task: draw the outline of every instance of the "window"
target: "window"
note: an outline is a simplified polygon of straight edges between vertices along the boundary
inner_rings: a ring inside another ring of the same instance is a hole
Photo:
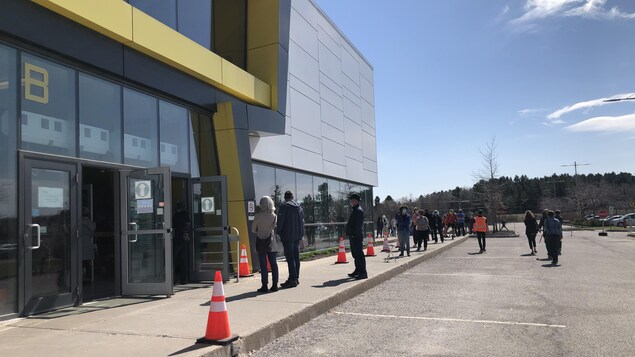
[[[164,24],[174,29],[177,29],[177,17],[176,0],[129,0],[129,3],[140,10],[153,17]]]
[[[190,143],[191,173],[192,177],[197,177],[214,176],[219,175],[218,162],[217,160],[212,118],[208,116],[191,111],[189,112],[192,129],[190,133]]]
[[[75,99],[76,86],[75,79],[76,72],[69,69],[31,55],[22,54],[21,73],[24,83],[22,91],[22,109],[21,117],[28,119],[21,123],[21,145],[23,149],[67,156],[76,156]]]
[[[287,191],[291,191],[294,195],[295,199],[297,200],[296,184],[295,179],[295,173],[291,171],[283,169],[277,168],[275,170],[276,179],[275,196],[274,201],[277,207],[284,202],[284,193]]]
[[[154,167],[158,166],[158,132],[157,99],[130,89],[124,87],[124,163],[127,164],[145,167]]]
[[[178,0],[177,4],[178,8],[178,31],[189,38],[206,48],[211,49],[212,19],[212,1],[208,0]]]
[[[297,200],[302,207],[305,213],[305,223],[311,223],[315,222],[315,213],[314,215],[315,199],[313,189],[313,176],[306,174],[300,173],[296,173],[296,182],[297,192],[295,193]]]
[[[188,141],[189,123],[188,109],[163,101],[159,101],[159,105],[161,154],[160,161],[161,166],[167,166],[171,167],[172,171],[185,173],[189,173],[189,145]]]
[[[275,179],[275,170],[273,167],[257,164],[253,164],[252,168],[254,181],[255,195],[256,202],[260,202],[259,201],[261,197],[266,196],[274,197],[276,184]]]
[[[79,114],[80,128],[85,134],[79,137],[80,144],[80,157],[84,158],[117,163],[121,163],[121,86],[81,73],[79,77]],[[93,131],[100,133],[100,137],[91,135]]]
[[[0,244],[3,248],[0,255],[0,285],[5,290],[3,296],[0,300],[0,316],[6,314],[17,312],[17,242],[17,180],[16,165],[17,137],[16,128],[17,98],[16,61],[16,51],[0,45],[0,154],[0,194]]]

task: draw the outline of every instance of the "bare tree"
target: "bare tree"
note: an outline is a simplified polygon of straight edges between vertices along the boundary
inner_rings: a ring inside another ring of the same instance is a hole
[[[503,206],[503,185],[499,181],[499,166],[498,164],[496,138],[492,137],[491,141],[487,143],[485,149],[478,149],[481,156],[481,168],[472,174],[476,182],[474,188],[476,197],[482,201],[483,205],[492,219],[493,229],[494,233],[498,230],[497,225],[497,218],[499,209]]]

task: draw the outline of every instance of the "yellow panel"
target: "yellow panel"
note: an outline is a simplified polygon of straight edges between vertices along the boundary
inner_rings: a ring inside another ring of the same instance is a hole
[[[132,6],[121,0],[101,0],[97,1],[75,0],[31,0],[34,2],[104,35],[123,43],[132,41]]]
[[[245,201],[237,201],[235,202],[228,202],[228,222],[229,226],[235,227],[239,230],[240,238],[240,243],[246,245],[247,250],[248,260],[252,269],[253,269],[251,251],[250,247],[249,234],[247,222],[247,215],[245,209]]]
[[[249,50],[248,55],[248,68],[251,74],[258,77],[271,84],[271,106],[273,110],[278,110],[278,54],[279,45],[276,43],[274,44]]]
[[[251,49],[277,43],[279,42],[279,4],[278,0],[259,0],[248,2],[248,33],[247,37],[248,41],[248,49]]]

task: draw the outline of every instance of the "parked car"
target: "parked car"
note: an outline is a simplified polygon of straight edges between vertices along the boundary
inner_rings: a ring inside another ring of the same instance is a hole
[[[627,227],[628,226],[635,226],[635,213],[630,213],[625,215],[618,218],[615,225],[619,227],[623,227],[626,222]]]
[[[606,218],[600,220],[600,221],[604,221],[606,223],[610,223],[612,220],[617,219],[623,216],[621,215],[612,215],[614,216],[610,216]]]

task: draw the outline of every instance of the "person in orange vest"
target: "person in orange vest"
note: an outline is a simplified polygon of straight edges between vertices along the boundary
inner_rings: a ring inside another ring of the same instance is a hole
[[[487,218],[483,215],[483,211],[479,209],[477,217],[475,217],[474,230],[476,233],[480,250],[479,254],[486,252],[486,240],[485,236],[488,229]]]

